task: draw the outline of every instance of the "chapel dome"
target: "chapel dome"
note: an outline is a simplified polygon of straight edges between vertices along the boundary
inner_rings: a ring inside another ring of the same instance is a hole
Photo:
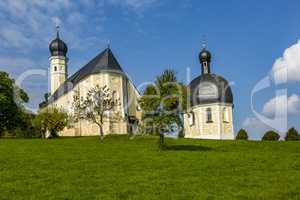
[[[199,76],[192,81],[189,86],[190,92],[191,92],[190,96],[190,100],[191,106],[195,106],[204,104],[215,103],[224,103],[233,104],[233,96],[231,88],[227,80],[226,81],[223,77],[213,74],[204,74],[200,76]]]
[[[211,61],[211,57],[212,57],[210,52],[205,48],[204,47],[200,53],[199,52],[199,57],[200,63],[206,62],[210,63]]]
[[[59,36],[59,32],[57,32],[57,37],[50,43],[49,48],[51,55],[52,56],[66,56],[67,52],[68,52],[68,48],[65,42],[61,40]]]

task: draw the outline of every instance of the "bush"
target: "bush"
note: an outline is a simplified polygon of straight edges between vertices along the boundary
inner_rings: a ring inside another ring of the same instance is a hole
[[[45,134],[48,129],[49,133],[50,131],[51,137],[58,137],[58,132],[63,130],[68,124],[68,117],[67,113],[60,109],[54,108],[48,108],[38,113],[38,114],[33,121],[33,124],[35,128],[43,138],[45,138]]]
[[[247,130],[242,129],[240,130],[239,131],[236,137],[236,140],[248,140],[248,135],[246,131]]]
[[[33,114],[25,111],[21,112],[18,112],[15,117],[17,119],[13,128],[3,131],[0,135],[0,137],[19,138],[35,138],[40,137],[40,135],[38,131],[34,126],[33,121],[35,117],[35,115]]]
[[[286,135],[285,140],[288,141],[295,141],[300,140],[300,137],[296,129],[294,128],[290,128],[292,129],[289,129]]]
[[[266,132],[262,139],[264,141],[278,141],[280,139],[280,135],[274,131],[270,131]]]

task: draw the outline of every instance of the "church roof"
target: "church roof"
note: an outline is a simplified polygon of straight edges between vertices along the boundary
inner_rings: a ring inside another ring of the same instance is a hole
[[[50,98],[50,102],[56,100],[61,96],[72,90],[75,85],[76,85],[82,80],[90,75],[95,74],[97,74],[103,72],[108,72],[115,73],[124,74],[124,73],[120,65],[115,57],[112,52],[110,48],[108,48],[99,54],[84,66],[78,71],[66,80],[57,90]]]
[[[200,76],[199,76],[192,81],[188,87],[189,87],[191,93],[190,98],[190,100],[191,106],[195,106],[204,104],[217,103],[226,103],[233,104],[233,96],[232,91],[230,85],[227,80],[220,76],[215,74],[204,74]]]
[[[110,48],[108,48],[99,54],[83,67],[77,72],[68,79],[68,81],[70,81],[74,84],[78,83],[79,82],[84,78],[92,74],[96,74],[104,71],[108,72],[112,72],[123,73],[123,71],[117,60],[113,54]]]

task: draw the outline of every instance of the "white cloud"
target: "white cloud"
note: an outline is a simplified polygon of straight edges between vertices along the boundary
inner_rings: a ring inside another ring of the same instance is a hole
[[[288,81],[300,81],[300,39],[298,42],[285,50],[283,56],[277,59],[274,64],[273,66],[272,73],[276,83],[285,83]]]
[[[45,37],[49,37],[50,30],[51,24],[51,15],[49,14],[48,7],[45,7],[43,2],[49,2],[47,1],[15,1],[5,0],[1,2],[0,7],[0,11],[6,15],[0,18],[0,22],[4,28],[0,30],[0,42],[5,44],[5,48],[13,48],[18,50],[22,50],[30,48],[34,46],[40,46],[41,42],[45,42]],[[45,24],[50,24],[49,26],[45,26]],[[42,2],[38,4],[38,2]]]
[[[288,116],[300,114],[300,95],[293,94],[290,96],[284,95],[280,95],[271,99],[265,103],[262,110],[262,114],[267,116],[262,118],[250,117],[246,118],[241,126],[246,129],[253,139],[260,139],[266,131],[270,130],[274,130],[278,132],[283,138],[287,130],[288,124],[287,118]]]
[[[67,21],[69,24],[75,25],[79,23],[84,23],[86,19],[85,20],[85,16],[78,12],[73,12],[72,14],[68,16]]]
[[[282,132],[279,131],[274,128],[267,125],[258,119],[254,117],[249,117],[245,119],[242,125],[242,126],[248,133],[251,139],[257,140],[261,140],[261,139],[266,132],[272,130],[278,133],[281,137],[282,138],[284,138],[286,130]]]
[[[274,130],[273,128],[267,125],[260,120],[255,117],[247,117],[242,124],[242,127],[247,131],[250,138],[256,140],[260,140],[265,133],[270,130]],[[283,138],[284,134],[284,133],[282,133],[281,135]]]
[[[25,46],[30,47],[31,45],[29,38],[27,37],[14,26],[7,26],[6,28],[1,30],[0,33],[0,39],[3,41],[1,41],[4,47],[11,47],[18,48],[22,48]]]
[[[142,9],[151,5],[152,5],[158,1],[156,0],[108,0],[108,2],[116,5],[124,5],[137,10],[138,9]]]
[[[300,112],[300,96],[294,94],[288,97],[284,95],[278,96],[271,99],[264,105],[262,110],[263,114],[267,115],[268,116],[275,116],[276,112],[276,106],[280,107],[281,108],[285,108],[287,114],[299,114]]]
[[[105,2],[111,5],[122,7],[131,8],[136,11],[140,11],[149,6],[154,4],[158,0],[109,0],[103,1],[87,0],[76,2],[69,0],[0,0],[0,25],[5,28],[0,29],[0,42],[4,48],[12,48],[22,52],[23,50],[27,51],[31,49],[42,48],[54,37],[54,31],[55,25],[58,21],[62,28],[63,36],[67,41],[70,48],[87,49],[91,47],[90,45],[98,46],[103,38],[99,37],[99,33],[94,35],[87,35],[84,29],[87,24],[94,20],[94,26],[97,27],[93,32],[102,30],[102,23],[105,18]],[[95,38],[95,35],[99,38],[98,43],[89,43],[90,37]],[[89,20],[87,20],[87,16],[89,16]],[[85,38],[81,36],[85,34]]]
[[[0,55],[0,69],[10,73],[14,79],[27,70],[38,68],[47,69],[48,62],[47,59],[49,55],[47,53],[48,44],[55,36],[55,24],[61,25],[61,37],[68,45],[69,49],[83,51],[104,45],[108,39],[102,37],[103,25],[107,15],[105,6],[117,6],[122,9],[131,10],[134,12],[138,12],[151,5],[158,0],[83,0],[79,1],[67,0],[0,0],[0,23],[2,28],[0,30],[0,52],[5,54]],[[33,87],[41,85],[41,80],[32,79],[28,81],[27,88],[31,96],[42,96],[42,89],[38,90]],[[72,63],[81,58],[71,58],[70,63],[70,70],[72,70]],[[44,54],[40,56],[39,53]],[[38,101],[38,98],[34,98]]]
[[[10,57],[0,57],[0,70],[6,69],[5,70],[10,72],[16,75],[16,72],[19,71],[19,72],[26,69],[26,68],[31,67],[35,64],[34,63],[32,60],[26,58],[22,58],[18,57],[19,58],[8,56]]]
[[[88,48],[86,45],[85,39],[89,40],[89,36],[81,38],[80,35],[85,30],[79,29],[74,30],[74,27],[81,27],[86,21],[83,14],[80,13],[81,7],[69,0],[54,0],[50,1],[32,0],[2,0],[0,3],[0,24],[4,27],[0,31],[0,42],[4,48],[10,48],[22,52],[26,51],[27,52],[33,49],[40,48],[45,48],[50,41],[54,36],[55,26],[57,22],[62,25],[62,31],[71,49],[78,46],[82,48]],[[80,45],[76,44],[80,42]]]

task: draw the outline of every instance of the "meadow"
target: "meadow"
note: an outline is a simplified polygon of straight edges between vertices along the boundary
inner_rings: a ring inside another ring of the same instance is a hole
[[[265,142],[243,141],[213,141],[180,139],[180,140],[167,139],[164,150],[159,149],[157,143],[159,138],[153,137],[138,137],[133,139],[123,136],[110,136],[100,143],[98,138],[63,138],[50,140],[30,139],[0,139],[0,199],[150,199],[253,199],[300,199],[300,142]]]

